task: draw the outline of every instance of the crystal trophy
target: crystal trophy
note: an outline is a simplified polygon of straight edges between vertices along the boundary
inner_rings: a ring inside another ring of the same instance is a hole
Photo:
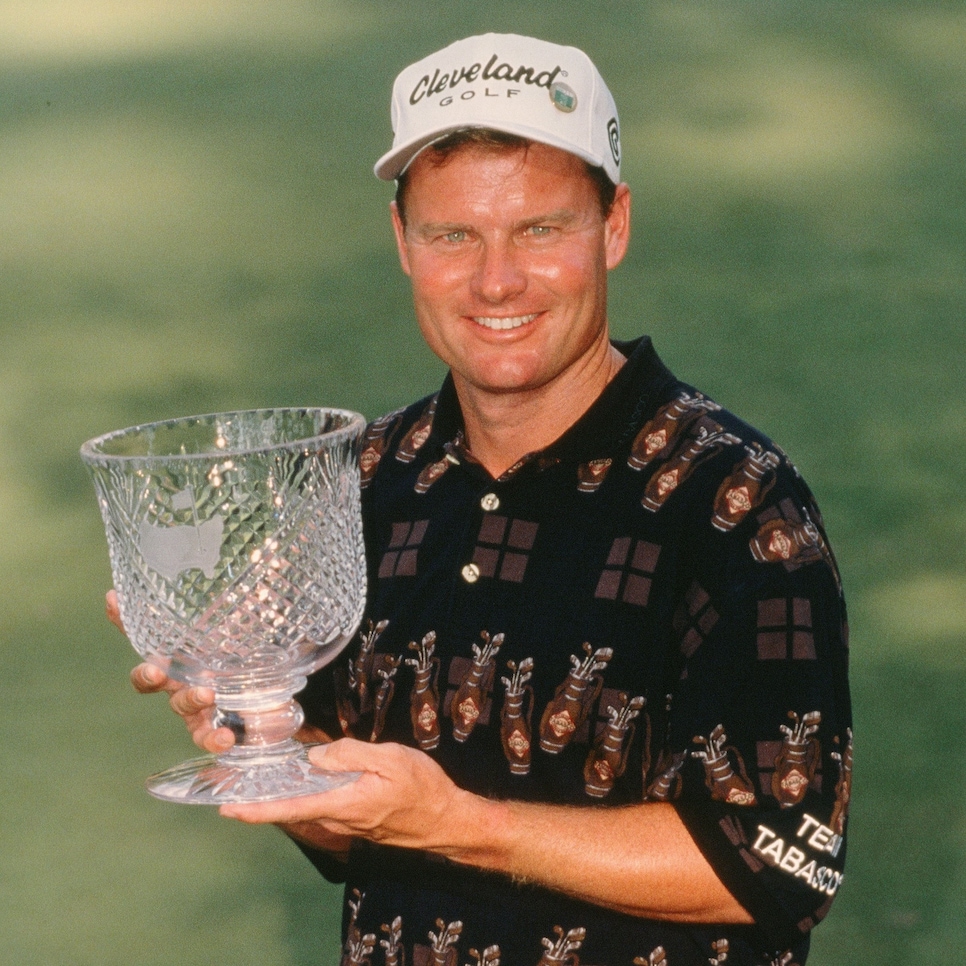
[[[148,778],[148,790],[159,799],[204,804],[265,801],[325,791],[356,777],[326,772],[309,763],[306,746],[294,737],[305,717],[294,696],[305,686],[307,676],[332,660],[354,634],[362,618],[366,583],[357,461],[364,417],[345,410],[284,408],[233,412],[175,419],[116,431],[84,443],[80,453],[92,476],[107,536],[112,571],[124,628],[137,652],[175,680],[215,690],[217,724],[229,725],[236,734],[236,745],[224,754],[194,759]]]

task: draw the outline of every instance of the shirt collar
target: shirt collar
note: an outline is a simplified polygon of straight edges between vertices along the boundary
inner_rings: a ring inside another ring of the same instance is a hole
[[[539,453],[529,454],[528,462],[539,455],[541,465],[563,461],[580,463],[609,455],[619,446],[631,440],[645,417],[653,414],[664,389],[676,380],[657,355],[649,336],[644,336],[630,342],[612,341],[615,348],[627,357],[627,361],[589,409],[560,437]],[[431,437],[432,442],[438,447],[462,438],[464,429],[463,419],[452,375],[448,373],[439,393]]]

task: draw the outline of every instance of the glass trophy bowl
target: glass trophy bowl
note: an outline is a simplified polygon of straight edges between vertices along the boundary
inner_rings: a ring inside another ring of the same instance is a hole
[[[119,430],[86,442],[80,452],[92,476],[106,530],[112,571],[125,630],[138,653],[178,681],[215,690],[216,724],[231,726],[237,740],[230,752],[191,760],[147,779],[148,790],[159,799],[202,804],[264,801],[325,791],[354,777],[327,773],[309,763],[306,746],[294,738],[305,717],[293,696],[305,686],[306,676],[331,661],[353,636],[362,618],[366,584],[357,450],[365,422],[361,415],[340,409],[253,410],[182,418]]]

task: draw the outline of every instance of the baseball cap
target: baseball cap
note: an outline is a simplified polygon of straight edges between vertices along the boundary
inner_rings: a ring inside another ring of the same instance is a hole
[[[550,145],[574,154],[596,167],[602,167],[615,185],[620,179],[620,145],[619,124],[615,101],[591,59],[580,49],[519,35],[490,33],[460,40],[404,69],[394,81],[390,115],[394,134],[392,149],[378,160],[373,171],[382,180],[396,179],[424,147],[452,132],[463,128],[488,128]]]

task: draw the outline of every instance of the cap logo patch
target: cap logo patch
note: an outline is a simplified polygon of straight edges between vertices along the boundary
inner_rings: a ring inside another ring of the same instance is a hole
[[[567,85],[561,82],[555,82],[550,87],[549,92],[551,100],[556,108],[565,113],[571,113],[576,109],[577,103],[577,97],[575,91]]]
[[[618,123],[616,118],[611,118],[607,123],[608,138],[612,155],[615,163],[619,165],[620,161],[620,141]]]

